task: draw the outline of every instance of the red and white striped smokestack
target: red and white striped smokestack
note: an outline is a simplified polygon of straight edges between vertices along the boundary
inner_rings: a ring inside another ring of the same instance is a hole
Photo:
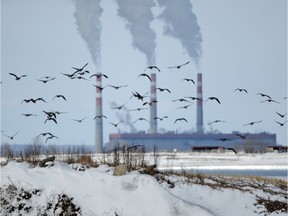
[[[157,102],[154,101],[157,101],[156,90],[156,75],[155,73],[151,73],[151,80],[150,97],[150,104],[151,102],[150,111],[150,133],[157,133],[157,119],[155,119],[157,116]]]
[[[96,130],[95,137],[96,153],[103,153],[103,122],[102,117],[98,118],[96,118]],[[102,115],[102,90],[100,89],[102,87],[102,77],[100,73],[99,72],[96,76],[96,86],[101,87],[99,88],[96,88],[96,116],[103,116]]]
[[[203,133],[204,129],[203,124],[203,101],[202,84],[202,75],[203,74],[199,73],[197,75],[197,98],[198,98],[201,100],[197,100],[196,113],[196,129],[197,133]]]

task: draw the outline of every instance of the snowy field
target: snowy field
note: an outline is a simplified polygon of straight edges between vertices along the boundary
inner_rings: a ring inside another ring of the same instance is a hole
[[[110,216],[161,215],[165,216],[188,215],[202,216],[219,215],[223,216],[264,215],[287,215],[287,181],[276,179],[252,178],[238,177],[204,176],[199,174],[189,178],[184,176],[157,174],[153,176],[142,174],[138,171],[127,172],[124,176],[113,176],[113,167],[102,165],[97,168],[91,168],[78,164],[69,164],[57,161],[44,168],[38,166],[34,167],[25,162],[19,163],[11,161],[6,165],[1,167],[1,188],[0,192],[1,198],[1,215],[105,215]],[[287,154],[281,154],[275,153],[259,155],[206,154],[197,153],[171,153],[158,156],[159,169],[187,169],[193,167],[219,168],[236,167],[244,169],[249,167],[258,168],[282,168],[287,169]],[[152,156],[146,160],[154,161]]]

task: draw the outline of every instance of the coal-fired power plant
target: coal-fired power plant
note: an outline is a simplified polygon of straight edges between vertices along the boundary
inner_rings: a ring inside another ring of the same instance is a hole
[[[203,121],[204,112],[203,111],[203,82],[201,73],[197,73],[197,80],[196,115],[196,132],[188,132],[178,133],[177,131],[173,131],[158,133],[157,128],[157,119],[155,119],[157,115],[156,79],[156,74],[151,72],[150,101],[150,127],[148,131],[139,131],[135,133],[123,133],[119,132],[114,134],[109,134],[109,141],[105,146],[105,151],[113,151],[114,147],[129,146],[144,146],[146,151],[153,151],[155,148],[159,151],[187,151],[228,150],[228,151],[232,149],[236,153],[240,150],[248,150],[252,151],[251,148],[253,145],[253,151],[261,151],[265,148],[276,146],[276,134],[272,134],[264,132],[260,133],[241,133],[237,131],[233,131],[232,133],[221,133],[205,132]],[[97,115],[102,115],[102,110],[101,91],[97,91],[98,96],[97,105]],[[102,136],[97,138],[96,145],[99,151],[103,151],[97,143],[102,143]],[[102,121],[100,118],[96,124],[96,127],[102,127]],[[102,134],[102,128],[95,131],[98,135]],[[101,79],[98,80],[98,85],[101,85]]]
[[[156,120],[157,114],[157,104],[156,87],[156,75],[157,74],[153,73],[151,75],[151,81],[150,98],[150,133],[154,134],[157,133],[157,118]]]
[[[102,153],[103,151],[103,130],[102,105],[102,89],[101,91],[102,85],[102,78],[101,74],[97,74],[96,77],[96,86],[100,87],[98,88],[96,88],[96,120],[95,118],[96,126],[95,140],[96,148],[96,153]]]

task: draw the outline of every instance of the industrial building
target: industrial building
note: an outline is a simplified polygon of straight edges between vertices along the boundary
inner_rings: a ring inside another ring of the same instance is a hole
[[[216,148],[225,149],[232,148],[237,151],[241,150],[262,151],[264,148],[276,146],[276,134],[265,133],[249,134],[242,135],[238,132],[226,133],[204,133],[203,120],[203,107],[202,84],[202,73],[197,73],[197,90],[196,119],[196,133],[179,133],[172,131],[165,133],[157,133],[157,119],[154,118],[157,116],[157,103],[151,103],[157,99],[156,92],[156,74],[152,72],[151,77],[150,100],[151,104],[150,109],[150,126],[149,133],[142,131],[135,133],[117,133],[109,135],[109,143],[106,144],[104,148],[107,151],[111,151],[116,146],[128,146],[139,145],[144,146],[146,151],[151,151],[155,148],[159,151],[187,151]],[[98,151],[103,151],[102,144],[102,123],[100,119],[96,123],[96,148]],[[96,106],[96,111],[97,115],[102,115],[102,106],[101,91],[97,91]],[[97,78],[98,84],[101,87],[101,77]]]

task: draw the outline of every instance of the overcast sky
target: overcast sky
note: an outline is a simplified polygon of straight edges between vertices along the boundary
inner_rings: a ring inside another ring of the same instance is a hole
[[[150,1],[151,13],[146,13],[147,23],[141,21],[136,27],[150,25],[149,34],[145,31],[138,36],[147,35],[155,44],[140,44],[137,48],[137,43],[131,34],[131,22],[122,15],[130,12],[132,19],[137,20],[137,15],[143,11],[139,5],[128,4],[118,5],[117,1],[109,0],[101,1],[98,12],[102,12],[98,22],[94,25],[84,20],[84,27],[96,31],[95,41],[99,32],[99,41],[95,45],[97,60],[78,30],[79,26],[75,16],[76,1],[68,0],[1,0],[1,83],[1,132],[1,143],[32,143],[34,138],[42,132],[51,132],[60,139],[50,139],[47,144],[80,144],[95,145],[95,99],[96,95],[95,78],[89,79],[91,74],[100,71],[107,75],[108,79],[103,78],[103,85],[129,85],[118,90],[106,87],[103,91],[103,114],[108,117],[104,121],[104,142],[108,141],[110,133],[120,132],[130,132],[131,128],[128,124],[121,124],[116,128],[108,122],[116,123],[122,119],[132,122],[141,117],[149,119],[149,110],[128,112],[111,109],[112,105],[121,105],[129,101],[125,106],[127,110],[141,107],[142,103],[134,98],[130,100],[132,90],[143,94],[150,90],[149,80],[144,77],[136,78],[151,63],[155,63],[162,71],[157,73],[157,87],[168,88],[172,93],[157,92],[158,108],[158,116],[170,116],[157,124],[159,132],[175,130],[179,132],[195,131],[196,123],[196,103],[186,109],[177,109],[187,104],[171,101],[186,96],[196,96],[196,85],[181,80],[191,78],[196,81],[197,72],[203,73],[203,99],[213,96],[220,98],[221,106],[214,101],[204,102],[204,122],[205,132],[214,131],[225,133],[236,131],[254,133],[264,132],[277,133],[277,144],[287,145],[287,123],[282,127],[274,121],[285,122],[288,115],[282,118],[275,113],[287,114],[287,73],[287,0],[218,0],[214,1],[202,0],[191,0],[192,7],[190,14],[183,10],[188,8],[184,3],[174,6],[171,12],[181,19],[183,14],[194,15],[194,20],[178,20],[177,25],[186,29],[189,35],[189,27],[199,26],[197,46],[198,55],[192,52],[181,40],[168,31],[165,18],[165,0]],[[74,73],[72,67],[81,67],[86,64],[90,74],[84,76],[89,80],[72,80],[60,73]],[[67,113],[57,116],[57,125],[52,121],[47,121],[42,110],[55,110]],[[149,130],[149,122],[137,121],[133,126],[138,130]],[[20,103],[25,99],[42,97],[47,102],[27,103]],[[260,92],[267,94],[280,103],[262,102],[267,99],[256,94]],[[36,80],[45,76],[56,77],[53,81],[44,84]],[[191,61],[179,70],[166,68]],[[18,81],[8,74],[28,75]],[[177,117],[184,117],[189,121],[173,123]],[[261,123],[250,126],[242,125],[260,119]],[[58,94],[63,94],[68,101],[53,97]],[[217,119],[224,120],[225,123],[207,124]],[[233,91],[237,88],[246,88],[248,93]],[[31,113],[38,116],[24,117],[22,113]],[[6,135],[11,136],[20,131],[12,141]],[[83,119],[82,124],[71,119]]]

